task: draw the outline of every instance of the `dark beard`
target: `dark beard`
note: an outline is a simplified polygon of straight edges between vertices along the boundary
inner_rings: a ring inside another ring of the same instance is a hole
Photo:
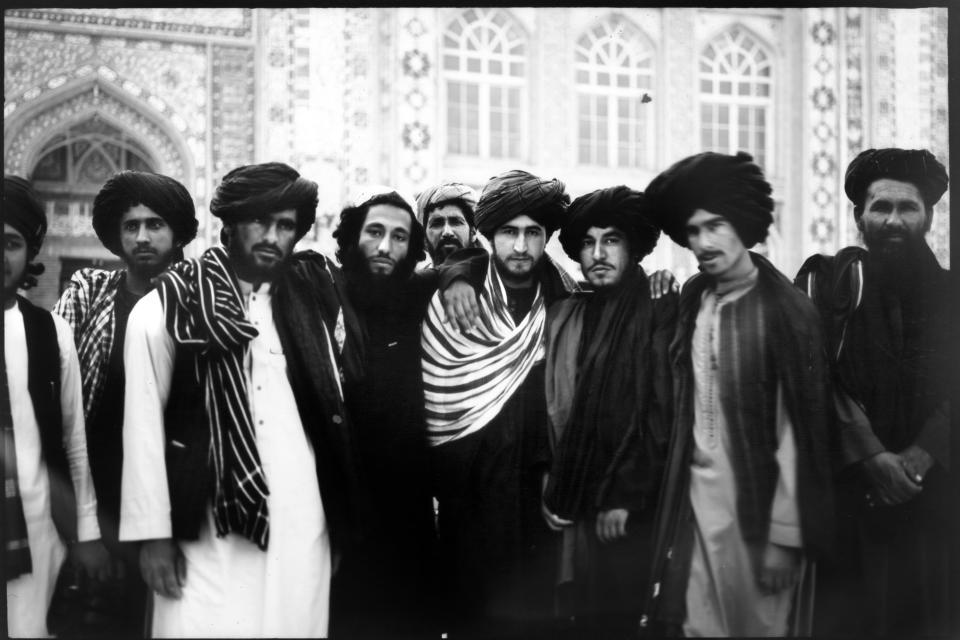
[[[903,292],[913,287],[920,273],[917,265],[923,255],[927,251],[924,237],[907,236],[903,243],[888,243],[881,234],[864,235],[863,239],[869,253],[873,267],[879,278],[887,287]]]
[[[440,265],[451,255],[455,252],[463,248],[463,246],[457,239],[452,242],[442,242],[438,244],[436,248],[432,250],[432,257],[435,265]]]
[[[371,272],[367,258],[356,248],[351,250],[344,256],[342,268],[348,283],[351,301],[357,308],[365,310],[393,308],[404,289],[403,284],[410,277],[413,267],[408,257],[397,264],[392,273],[387,275]]]

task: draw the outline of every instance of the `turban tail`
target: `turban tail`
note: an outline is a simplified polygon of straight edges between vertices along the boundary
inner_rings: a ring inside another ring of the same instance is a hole
[[[564,251],[572,260],[579,261],[582,239],[591,227],[615,227],[627,235],[629,239],[631,252],[641,258],[649,254],[655,247],[660,235],[660,231],[649,213],[646,198],[643,193],[624,186],[618,186],[598,190],[579,197],[573,201],[567,211],[567,220],[561,230],[559,238]]]
[[[871,149],[861,152],[849,165],[846,173],[844,188],[849,199],[858,207],[863,206],[867,190],[874,181],[882,179],[890,179],[914,184],[920,192],[927,206],[931,207],[937,203],[947,189],[948,179],[945,167],[928,150],[907,150],[895,148]]]
[[[4,181],[3,204],[3,221],[12,226],[23,235],[26,241],[29,255],[31,259],[39,253],[47,230],[47,222],[44,209],[36,193],[28,181],[18,176],[5,175]]]
[[[227,223],[235,222],[289,209],[296,209],[298,234],[301,238],[315,223],[318,198],[318,187],[316,183],[301,177],[298,172],[286,164],[274,162],[240,167],[228,173],[218,187],[210,206],[210,213]]]
[[[704,152],[679,161],[653,179],[645,191],[653,216],[662,230],[677,244],[687,248],[686,223],[696,210],[702,209],[727,218],[736,230],[744,246],[749,248],[765,239],[769,226],[772,222],[773,201],[770,195],[772,191],[761,170],[747,153],[739,152],[734,156],[708,152]]]
[[[549,235],[561,226],[570,199],[565,190],[565,185],[559,180],[544,180],[522,170],[512,170],[494,177],[487,183],[477,204],[475,215],[477,229],[485,236],[490,238],[498,228],[518,216],[526,215],[545,227]]]

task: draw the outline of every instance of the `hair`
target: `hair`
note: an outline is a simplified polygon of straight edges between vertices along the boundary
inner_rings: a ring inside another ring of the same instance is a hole
[[[195,239],[198,227],[194,202],[186,188],[177,180],[160,174],[127,170],[119,172],[107,180],[94,199],[92,215],[94,231],[104,246],[115,254],[121,255],[119,222],[124,214],[134,207],[141,205],[148,207],[167,222],[173,231],[176,242],[181,246]]]
[[[426,258],[424,228],[417,219],[409,203],[395,191],[374,195],[359,205],[345,207],[340,214],[338,225],[332,234],[337,241],[336,258],[346,270],[356,269],[360,260],[358,245],[360,234],[370,208],[382,204],[394,206],[404,210],[409,214],[411,223],[410,230],[410,237],[407,256],[397,267],[396,274],[404,278],[410,275],[418,262]]]
[[[467,223],[471,230],[475,230],[474,213],[474,209],[463,198],[450,198],[438,202],[432,203],[424,208],[423,217],[423,226],[426,227],[429,220],[429,217],[432,212],[447,205],[454,205],[458,207],[462,213]]]

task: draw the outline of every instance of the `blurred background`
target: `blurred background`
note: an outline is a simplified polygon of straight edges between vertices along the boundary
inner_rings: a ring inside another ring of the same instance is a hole
[[[929,148],[948,167],[947,9],[831,8],[524,8],[406,7],[401,8],[189,9],[8,9],[4,11],[4,172],[31,178],[46,203],[50,228],[40,259],[48,270],[28,296],[50,308],[74,270],[87,265],[120,265],[96,240],[89,217],[93,198],[107,177],[122,169],[150,170],[176,177],[192,192],[200,215],[200,233],[186,253],[192,257],[217,241],[219,225],[206,208],[220,177],[239,164],[285,161],[321,185],[317,225],[298,245],[333,255],[332,232],[342,205],[369,184],[388,184],[412,195],[440,180],[458,180],[480,188],[493,175],[514,167],[564,181],[572,197],[620,183],[642,190],[652,177],[677,160],[703,150],[751,152],[773,185],[777,219],[761,251],[792,278],[805,256],[860,242],[842,183],[847,164],[861,150],[873,147]],[[681,281],[697,269],[690,254],[664,238],[643,266],[672,269]],[[949,204],[947,195],[937,207],[929,241],[942,265],[949,268]],[[547,250],[575,275],[580,275],[553,238]]]

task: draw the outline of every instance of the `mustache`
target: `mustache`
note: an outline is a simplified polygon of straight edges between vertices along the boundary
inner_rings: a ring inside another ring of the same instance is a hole
[[[258,251],[270,253],[278,258],[282,255],[279,249],[273,245],[267,244],[257,244],[252,247],[252,251]]]

